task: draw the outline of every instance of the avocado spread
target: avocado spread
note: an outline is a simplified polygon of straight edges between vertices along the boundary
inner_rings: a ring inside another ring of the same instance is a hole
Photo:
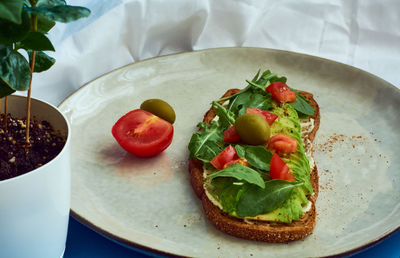
[[[266,70],[259,79],[257,74],[252,82],[244,89],[230,97],[212,102],[217,117],[209,124],[201,123],[197,126],[202,129],[193,135],[189,145],[190,158],[196,158],[203,161],[204,180],[204,189],[211,202],[231,216],[240,218],[249,223],[256,220],[289,223],[299,219],[311,206],[307,196],[314,194],[310,179],[311,170],[309,156],[305,149],[302,136],[310,127],[309,110],[312,109],[304,99],[297,93],[297,101],[302,101],[301,106],[296,103],[280,103],[273,99],[270,93],[265,90],[269,84],[278,81],[286,82],[286,77],[280,77]],[[225,142],[223,134],[225,130],[235,123],[236,118],[245,113],[247,108],[258,108],[278,116],[270,126],[270,136],[284,134],[296,140],[298,145],[296,151],[281,157],[295,178],[295,182],[278,179],[271,179],[269,173],[272,154],[264,145],[246,145],[242,143],[232,144],[240,158],[248,159],[249,165],[235,164],[221,170],[217,169],[209,162],[230,144]],[[224,105],[219,105],[220,101],[225,101]],[[303,113],[301,107],[308,108]],[[300,120],[298,113],[302,115]]]
[[[247,221],[256,220],[282,222],[285,223],[290,223],[294,220],[298,220],[309,208],[307,196],[312,194],[313,190],[310,181],[310,167],[308,159],[305,152],[301,137],[302,133],[301,126],[301,122],[296,111],[288,104],[284,104],[281,108],[277,104],[273,104],[273,108],[269,112],[276,114],[278,117],[271,126],[271,136],[275,135],[279,133],[283,133],[297,140],[298,142],[298,147],[296,153],[292,153],[288,158],[282,158],[286,163],[297,180],[301,181],[304,183],[302,187],[295,189],[288,200],[280,207],[266,214],[261,214],[251,217],[244,217]],[[213,204],[221,208],[222,210],[227,211],[221,204],[218,198],[218,192],[212,184],[210,180],[206,180],[204,185],[207,195]],[[209,166],[205,165],[204,168],[205,173],[209,174],[216,171]],[[229,214],[235,217],[239,217],[235,212]]]

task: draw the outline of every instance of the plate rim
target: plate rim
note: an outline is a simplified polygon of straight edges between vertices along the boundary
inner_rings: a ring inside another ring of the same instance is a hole
[[[162,255],[166,256],[164,255],[179,257],[185,257],[179,255],[156,249],[143,245],[124,238],[107,231],[96,225],[77,213],[71,208],[70,211],[70,216],[72,216],[75,220],[99,234],[106,238],[111,240],[124,247],[128,248],[132,250],[137,251],[139,250],[148,254],[149,255],[155,255],[153,254]]]
[[[111,240],[122,246],[138,252],[151,252],[150,255],[165,255],[179,257],[184,257],[186,256],[179,255],[156,249],[134,242],[114,234],[103,229],[97,226],[71,209],[70,214],[75,220],[99,234],[106,238]],[[324,256],[319,257],[333,257],[353,255],[374,246],[384,240],[388,238],[400,230],[400,226],[391,231],[366,243],[363,245],[346,251]]]
[[[256,47],[238,47],[232,46],[234,47],[219,47],[180,52],[163,55],[143,59],[126,64],[104,73],[85,83],[79,88],[68,95],[57,105],[58,108],[63,105],[67,101],[76,94],[91,84],[95,81],[119,70],[125,69],[126,67],[131,66],[138,64],[156,59],[180,55],[186,55],[199,53],[204,52],[212,51],[216,51],[240,49],[249,49],[269,51],[274,52],[278,52],[297,55],[322,60],[328,62],[339,64],[345,66],[350,69],[365,73],[379,80],[388,85],[394,89],[400,92],[400,88],[397,87],[391,83],[380,77],[372,73],[357,67],[338,61],[327,58],[306,53],[281,49],[268,48]]]
[[[391,83],[376,75],[357,67],[338,61],[327,58],[305,53],[280,49],[256,47],[241,47],[234,46],[232,47],[219,47],[179,52],[143,59],[126,64],[103,74],[91,80],[84,84],[78,89],[69,94],[57,107],[60,108],[71,98],[99,79],[107,76],[118,71],[141,63],[174,56],[198,54],[203,52],[207,52],[229,50],[235,51],[240,49],[255,50],[302,56],[327,62],[338,65],[344,66],[349,69],[367,74],[380,81],[400,93],[400,89]],[[91,229],[97,233],[113,241],[122,246],[138,252],[149,252],[153,255],[165,255],[179,257],[185,257],[180,255],[157,249],[144,245],[138,243],[114,234],[101,227],[96,225],[74,210],[71,205],[70,212],[70,216],[71,216],[80,223]],[[321,257],[331,257],[352,255],[367,249],[390,237],[398,231],[400,231],[400,224],[397,227],[361,245],[345,251]]]

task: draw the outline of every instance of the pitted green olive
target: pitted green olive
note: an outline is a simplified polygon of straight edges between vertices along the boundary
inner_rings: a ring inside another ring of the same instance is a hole
[[[234,126],[242,141],[248,144],[254,145],[258,145],[265,144],[269,140],[270,136],[270,126],[264,118],[258,114],[251,113],[247,113],[242,115],[237,118]]]
[[[140,109],[147,111],[173,124],[175,120],[175,113],[172,107],[166,102],[160,99],[150,99],[145,101],[141,104]]]

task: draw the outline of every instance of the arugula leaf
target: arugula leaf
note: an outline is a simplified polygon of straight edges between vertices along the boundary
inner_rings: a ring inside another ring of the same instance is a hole
[[[211,104],[213,105],[215,113],[219,118],[218,122],[219,121],[223,129],[224,129],[235,123],[235,116],[232,112],[228,110],[223,106],[217,102],[215,101],[214,100]]]
[[[279,76],[275,73],[273,73],[269,70],[265,70],[267,71],[264,71],[260,78],[255,82],[260,85],[266,86],[267,82],[268,82],[274,78],[278,77]]]
[[[302,114],[309,116],[313,115],[315,111],[314,109],[307,101],[297,90],[291,89],[292,91],[296,92],[296,101],[288,104],[290,104],[294,109]]]
[[[26,7],[28,11],[32,13],[32,14],[36,14],[44,17],[51,21],[67,23],[68,22],[74,21],[84,17],[88,17],[90,14],[90,10],[84,7],[77,6],[63,5],[56,5],[58,6],[48,7]]]
[[[0,79],[0,98],[2,98],[9,95],[13,94],[16,91],[12,89],[4,82],[4,81]]]
[[[237,204],[237,215],[241,217],[254,216],[268,213],[280,207],[283,203],[289,199],[293,191],[294,190],[304,184],[301,182],[291,182],[283,180],[271,180],[266,182],[265,183],[265,188],[255,187],[251,185],[243,192]]]
[[[270,82],[271,85],[273,82],[281,81],[279,82],[285,82],[285,83],[287,82],[287,78],[283,76],[281,77],[276,76],[276,77],[271,78],[269,82]]]
[[[21,19],[21,14],[24,2],[24,0],[6,0],[0,2],[0,18],[9,21],[13,22],[11,23],[21,24],[22,20]]]
[[[250,95],[249,100],[248,102],[244,103],[239,111],[239,115],[246,113],[247,108],[256,108],[264,110],[268,110],[272,105],[271,106],[272,99],[267,96],[270,96],[270,93],[269,93],[265,95],[257,93],[254,93]]]
[[[259,69],[256,74],[253,78],[252,81],[257,81],[260,73],[261,69]]]
[[[35,60],[34,72],[38,72],[37,73],[47,70],[55,63],[55,59],[54,58],[49,56],[45,53],[41,51],[37,51],[36,53]],[[32,50],[27,50],[29,57],[29,63],[33,62],[32,61]]]
[[[240,164],[233,164],[227,168],[211,174],[206,177],[212,179],[218,177],[232,177],[238,180],[242,180],[248,182],[248,183],[256,185],[261,188],[264,188],[265,184],[263,179],[259,173],[255,170]]]
[[[250,91],[245,91],[247,92],[244,92],[233,99],[232,98],[228,106],[228,110],[236,114],[238,114],[240,109],[242,109],[243,105],[250,102],[250,98],[252,94]]]
[[[256,93],[251,96],[249,105],[246,105],[247,108],[256,108],[266,110],[273,106],[271,105],[272,99],[267,96],[270,96],[270,93],[266,94],[267,95],[258,94]]]
[[[266,70],[257,81],[254,80],[252,81],[259,85],[264,86],[264,88],[265,88],[270,84],[274,82],[279,81],[285,82],[287,81],[286,77],[278,77],[278,75],[274,73],[271,73],[270,70]]]
[[[258,83],[246,80],[247,83],[248,81],[249,85],[253,86],[254,89],[258,89],[262,91],[265,91],[265,87],[261,85],[258,84]]]
[[[259,71],[251,81],[245,80],[249,83],[247,87],[241,91],[229,97],[220,100],[230,100],[229,104],[228,109],[238,115],[244,114],[247,108],[252,108],[254,107],[266,110],[270,107],[271,100],[270,93],[266,92],[265,90],[267,83],[275,78],[277,80],[281,79],[274,73],[272,73],[267,69],[258,80]]]
[[[2,79],[4,83],[8,85],[12,90],[27,90],[29,87],[29,82],[31,77],[30,73],[30,69],[29,65],[27,61],[19,52],[12,50],[10,46],[6,46],[0,49],[0,79]]]
[[[239,95],[240,95],[248,91],[251,87],[251,85],[250,84],[245,87],[245,88],[238,92],[230,96],[226,97],[216,100],[216,102],[224,101],[232,99]],[[260,70],[260,68],[255,76],[254,76],[252,80],[253,82],[257,81],[258,75],[259,77]]]
[[[270,169],[270,162],[272,155],[272,153],[262,146],[242,145],[237,145],[236,144],[235,149],[239,157],[244,158],[248,161],[250,165],[258,169],[269,171]]]
[[[199,123],[197,126],[202,129],[192,135],[190,142],[188,147],[190,152],[190,159],[195,158],[207,163],[209,162],[218,154],[224,149],[220,146],[219,142],[223,142],[224,138],[223,137],[223,132],[219,125],[218,121],[214,121],[210,124],[204,123]]]
[[[24,49],[27,49],[41,51],[47,51],[45,50],[51,51],[55,51],[55,50],[52,44],[48,38],[42,33],[38,32],[29,32],[27,36],[21,43],[20,47]]]
[[[256,83],[261,85],[265,85],[269,79],[273,77],[277,75],[273,73],[269,70],[267,70],[263,72],[259,79],[256,80],[252,80],[252,82],[256,82]]]
[[[246,113],[247,108],[257,108],[265,110],[268,110],[271,106],[271,98],[269,98],[270,93],[266,94],[257,93],[257,92],[248,91],[244,93],[239,95],[234,99],[232,99],[228,106],[228,110],[238,115],[242,115],[242,114]]]

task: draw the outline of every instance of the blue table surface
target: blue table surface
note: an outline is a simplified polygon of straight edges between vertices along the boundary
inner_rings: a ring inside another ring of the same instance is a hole
[[[112,241],[105,237],[99,234],[70,217],[66,248],[64,258],[73,257],[147,257],[155,255],[142,250],[132,250]],[[352,255],[351,258],[370,257],[400,257],[400,231],[396,232],[382,241],[369,248]]]

